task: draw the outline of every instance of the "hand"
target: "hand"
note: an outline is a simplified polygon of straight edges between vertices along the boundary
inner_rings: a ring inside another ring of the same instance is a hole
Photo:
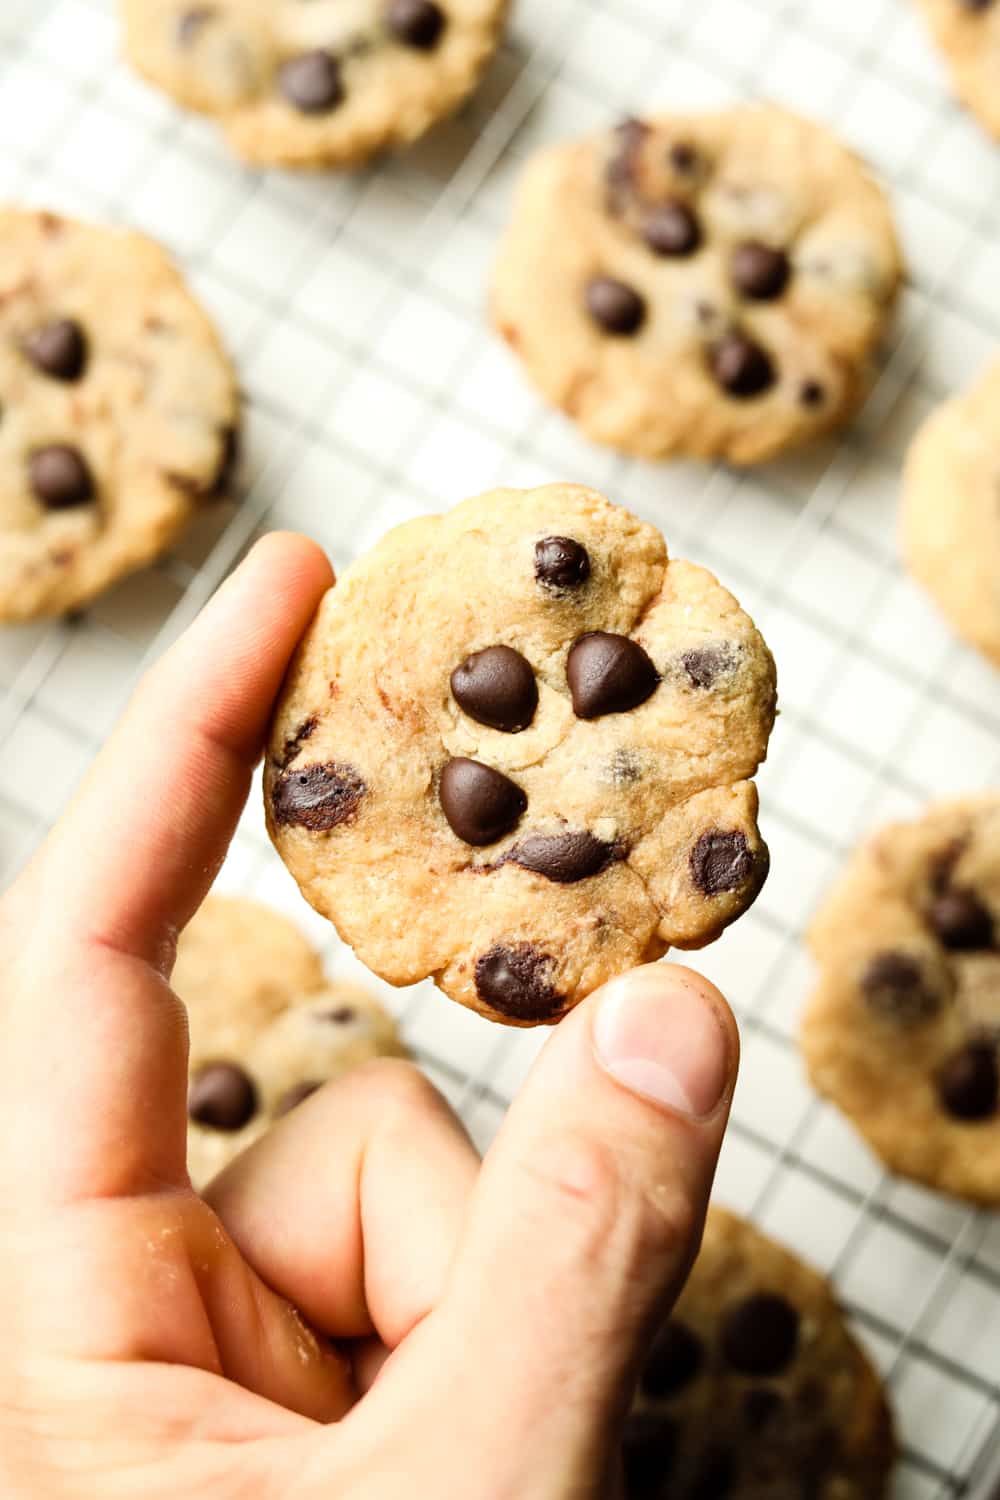
[[[0,1492],[7,1498],[337,1500],[593,1500],[616,1492],[618,1433],[641,1354],[680,1286],[696,1248],[737,1064],[736,1029],[720,995],[692,972],[664,965],[642,969],[588,999],[554,1031],[483,1166],[440,1096],[407,1064],[370,1065],[321,1090],[230,1167],[200,1199],[185,1174],[187,1021],[168,983],[177,937],[215,877],[245,799],[282,673],[331,576],[321,552],[303,539],[275,534],[263,540],[144,682],[66,816],[0,906],[0,953],[4,975],[0,1081]]]

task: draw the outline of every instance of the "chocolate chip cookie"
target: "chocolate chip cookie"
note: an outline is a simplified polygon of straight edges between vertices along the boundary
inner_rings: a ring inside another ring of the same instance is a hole
[[[956,630],[1000,666],[1000,360],[966,392],[945,403],[928,418],[912,444],[905,467],[901,520],[904,555],[912,574],[926,588]]]
[[[508,0],[300,0],[122,0],[126,56],[139,71],[183,105],[217,118],[234,150],[251,163],[307,168],[358,163],[383,148],[412,141],[456,108],[471,91],[499,42]]]
[[[752,903],[766,875],[769,856],[757,830],[754,772],[764,756],[775,710],[774,662],[753,623],[707,571],[668,557],[660,534],[594,492],[574,485],[498,491],[393,530],[328,593],[293,663],[273,724],[265,766],[265,803],[271,837],[304,892],[371,968],[397,985],[432,976],[449,997],[513,1026],[552,1022],[607,978],[668,949],[705,945]]]
[[[675,1312],[660,1333],[644,1369],[625,1439],[626,1500],[762,1500],[878,1500],[886,1491],[895,1449],[891,1416],[876,1372],[847,1330],[826,1281],[799,1260],[737,1217],[716,1208],[710,1213],[702,1249]]]
[[[367,992],[353,984],[327,982],[320,958],[296,926],[266,906],[250,901],[210,896],[181,937],[172,983],[188,1009],[191,1032],[188,1153],[189,1172],[196,1187],[204,1185],[245,1147],[327,1081],[376,1056],[405,1056],[392,1020]]]
[[[869,383],[873,355],[901,281],[900,253],[887,200],[858,160],[823,129],[774,107],[745,107],[712,114],[661,116],[542,152],[528,167],[494,276],[493,313],[498,328],[547,399],[577,420],[589,437],[648,459],[680,454],[752,464],[841,424],[857,406]]]
[[[817,916],[810,935],[821,976],[803,1025],[802,1046],[814,1084],[845,1112],[889,1166],[928,1185],[987,1205],[1000,1201],[1000,797],[995,793],[932,807],[916,822],[891,825],[860,847]]]
[[[0,459],[4,481],[0,495],[0,621],[12,621],[65,612],[85,603],[119,577],[153,560],[206,502],[226,489],[234,457],[239,406],[234,375],[214,329],[162,249],[139,234],[86,225],[45,212],[5,209],[0,212]]]
[[[997,87],[1000,74],[1000,3],[996,0],[916,0],[947,62],[957,94],[966,106],[994,136],[1000,137],[1000,92]]]

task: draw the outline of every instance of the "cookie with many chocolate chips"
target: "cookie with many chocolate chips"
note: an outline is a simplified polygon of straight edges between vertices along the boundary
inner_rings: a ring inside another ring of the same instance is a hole
[[[0,504],[0,621],[14,621],[69,611],[85,603],[121,576],[153,560],[208,501],[226,489],[235,451],[239,404],[234,375],[214,329],[162,249],[140,234],[81,224],[48,212],[0,209],[0,460],[4,472]]]
[[[876,1372],[847,1329],[826,1281],[794,1256],[730,1213],[715,1208],[710,1214],[700,1254],[674,1313],[661,1331],[643,1370],[623,1446],[626,1500],[739,1500],[767,1496],[769,1500],[878,1500],[886,1493],[895,1451],[892,1418]]]
[[[235,152],[254,164],[310,168],[358,163],[384,148],[414,141],[436,121],[451,113],[471,92],[500,39],[509,0],[300,0],[122,0],[126,56],[147,79],[185,106],[217,118]]]
[[[926,588],[957,632],[1000,666],[1000,364],[997,360],[969,390],[949,400],[930,415],[912,443],[905,466],[901,520],[903,550],[910,572]]]
[[[432,974],[446,994],[498,1021],[521,1026],[554,1021],[602,981],[673,946],[697,947],[709,941],[752,903],[767,873],[767,851],[757,831],[754,774],[765,753],[776,707],[773,659],[751,621],[709,573],[684,561],[669,561],[659,533],[588,489],[554,485],[530,491],[499,490],[393,530],[328,593],[291,667],[274,721],[265,768],[265,798],[270,835],[309,901],[331,919],[364,962],[394,984],[409,984]]]
[[[713,114],[660,116],[543,152],[528,166],[497,265],[492,298],[494,322],[546,397],[576,420],[590,437],[635,455],[658,458],[681,454],[753,464],[836,426],[852,414],[868,387],[874,353],[900,284],[900,253],[887,200],[857,158],[820,127],[773,107],[746,107]]]
[[[1000,93],[997,82],[1000,71],[1000,0],[917,0],[937,44],[947,62],[955,90],[964,104],[994,136],[1000,138]]]
[[[258,902],[210,896],[181,936],[172,984],[188,1009],[191,1037],[189,1098],[188,1167],[196,1188],[204,1185],[249,1144],[322,1085],[375,1056],[405,1056],[392,1020],[368,992],[353,984],[327,981],[320,957],[295,924]]]
[[[1000,794],[990,794],[933,806],[918,821],[890,825],[860,846],[814,920],[810,938],[820,969],[819,983],[805,1017],[801,1042],[814,1085],[845,1112],[892,1169],[938,1189],[986,1204],[1000,1204]]]

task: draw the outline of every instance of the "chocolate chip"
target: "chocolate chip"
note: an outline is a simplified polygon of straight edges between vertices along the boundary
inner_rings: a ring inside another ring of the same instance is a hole
[[[724,1320],[721,1333],[721,1348],[728,1363],[740,1373],[758,1376],[773,1376],[784,1370],[794,1357],[798,1343],[799,1316],[795,1308],[780,1295],[769,1293],[759,1293],[750,1296],[730,1309]]]
[[[1000,1071],[998,1067],[997,1046],[992,1040],[972,1040],[950,1056],[938,1071],[936,1082],[940,1101],[946,1112],[955,1119],[972,1123],[992,1118],[996,1114],[1000,1100]]]
[[[737,292],[752,300],[772,300],[780,296],[786,287],[791,273],[791,265],[785,252],[760,241],[751,240],[741,243],[733,249],[730,260],[730,275],[732,283]]]
[[[566,671],[574,712],[578,718],[590,720],[609,714],[626,712],[644,703],[657,688],[660,678],[653,663],[642,647],[626,636],[594,630],[579,637],[568,654]]]
[[[701,242],[701,231],[697,219],[691,209],[680,200],[670,200],[652,209],[645,218],[642,225],[642,237],[647,246],[658,255],[666,257],[688,257],[697,250]]]
[[[357,1018],[357,1010],[351,1006],[343,1005],[322,1013],[321,1019],[336,1025],[347,1025],[353,1023]]]
[[[902,952],[888,950],[874,955],[860,978],[861,990],[871,1011],[881,1019],[906,1027],[921,1024],[936,1015],[941,1005],[941,997],[926,975],[923,967],[918,960]]]
[[[534,718],[538,703],[538,689],[534,673],[529,663],[520,653],[506,645],[496,645],[470,655],[452,672],[450,680],[452,693],[460,707],[477,722],[508,733],[517,733],[528,727]]]
[[[331,762],[315,764],[282,774],[275,783],[272,793],[272,808],[276,823],[284,825],[297,825],[315,831],[326,831],[349,822],[355,817],[368,788],[357,769],[349,764]]]
[[[543,1022],[554,1018],[563,1009],[564,999],[555,990],[550,981],[553,960],[530,942],[509,945],[496,945],[478,958],[475,968],[475,984],[479,998],[497,1012],[512,1020],[527,1022]]]
[[[734,647],[729,643],[719,643],[689,650],[682,655],[681,662],[685,673],[691,686],[701,689],[711,688],[719,678],[730,673],[733,667],[736,654]]]
[[[627,119],[615,130],[618,148],[609,160],[606,170],[608,209],[613,215],[623,212],[628,194],[635,184],[639,155],[643,144],[649,133],[649,127],[637,119]]]
[[[318,719],[316,715],[312,715],[300,723],[292,734],[286,738],[278,764],[284,770],[296,757],[303,744],[312,736],[318,725]]]
[[[205,5],[193,7],[182,14],[177,23],[176,33],[178,42],[184,46],[190,45],[196,40],[204,25],[217,14],[216,7]]]
[[[36,498],[48,509],[57,510],[74,507],[91,501],[94,493],[92,476],[84,458],[75,447],[57,444],[35,450],[30,456],[28,463],[28,475],[31,488]]]
[[[258,1105],[257,1092],[251,1077],[236,1063],[216,1062],[204,1065],[192,1079],[189,1091],[188,1106],[189,1117],[198,1124],[222,1131],[233,1132],[242,1128],[255,1115]]]
[[[477,761],[461,757],[448,761],[441,775],[439,793],[441,807],[453,832],[467,844],[478,847],[496,842],[516,826],[527,806],[527,798],[522,788],[498,771]]]
[[[735,1455],[728,1449],[712,1445],[701,1461],[688,1491],[688,1500],[723,1500],[732,1492],[737,1470]]]
[[[86,363],[87,349],[85,336],[79,323],[71,319],[61,319],[37,327],[25,337],[22,346],[27,357],[40,372],[54,379],[69,383],[80,379]]]
[[[573,884],[602,872],[615,859],[621,857],[618,847],[601,841],[588,832],[582,831],[551,836],[532,835],[516,844],[504,858],[504,863],[510,862],[559,884]]]
[[[698,162],[698,153],[696,147],[689,142],[680,141],[672,144],[668,153],[670,164],[679,172],[687,174],[693,172]]]
[[[292,58],[283,64],[278,71],[278,85],[286,100],[302,114],[324,113],[338,106],[345,98],[340,66],[336,58],[324,50],[318,49]]]
[[[627,1500],[662,1500],[666,1493],[665,1486],[677,1452],[679,1432],[676,1422],[653,1412],[632,1413],[627,1423],[622,1444],[622,1455]]]
[[[775,378],[774,369],[770,358],[764,350],[745,335],[733,332],[728,334],[710,350],[710,367],[717,384],[729,395],[736,398],[748,398],[762,394],[773,385]]]
[[[743,1403],[743,1412],[746,1423],[753,1431],[757,1432],[773,1423],[786,1406],[780,1392],[769,1387],[760,1386],[751,1388],[745,1392]]]
[[[643,765],[640,756],[630,749],[622,747],[615,751],[609,763],[610,779],[615,786],[627,786],[634,785],[642,779]]]
[[[703,1365],[704,1351],[700,1340],[686,1324],[675,1319],[667,1323],[655,1341],[641,1378],[641,1387],[644,1393],[653,1398],[663,1398],[674,1394],[695,1379]]]
[[[578,588],[588,581],[591,571],[590,559],[586,548],[575,540],[561,536],[549,536],[537,542],[534,551],[536,581],[544,587],[558,591]]]
[[[826,394],[824,386],[816,380],[807,380],[802,383],[799,390],[799,397],[802,404],[810,409],[822,405],[825,400]]]
[[[992,947],[994,938],[994,924],[992,915],[971,890],[954,888],[940,892],[935,898],[928,913],[930,926],[945,947],[954,951],[984,950]]]
[[[756,861],[745,834],[740,831],[711,830],[702,835],[692,849],[689,862],[693,881],[697,888],[708,896],[735,890],[744,884],[755,871]]]
[[[274,1117],[281,1117],[289,1113],[318,1091],[322,1085],[320,1081],[308,1080],[299,1083],[288,1089],[279,1099],[274,1108]]]
[[[983,13],[992,7],[994,0],[957,0],[961,7],[974,13]]]
[[[604,332],[617,336],[628,336],[636,333],[645,320],[646,304],[641,295],[628,285],[612,277],[595,277],[587,286],[585,299],[587,310],[593,320]]]
[[[440,6],[431,0],[390,0],[386,13],[386,23],[389,30],[396,39],[406,45],[421,50],[429,50],[435,47],[445,27],[445,16]]]

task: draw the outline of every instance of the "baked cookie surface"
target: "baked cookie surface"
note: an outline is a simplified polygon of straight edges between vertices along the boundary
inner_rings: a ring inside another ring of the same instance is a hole
[[[453,110],[471,92],[500,39],[508,0],[312,0],[307,5],[300,0],[122,0],[126,54],[133,66],[182,105],[217,118],[235,152],[254,164],[302,167],[345,165],[362,161],[383,148],[412,141]]]
[[[995,0],[916,0],[935,41],[946,59],[956,92],[964,104],[994,136],[1000,138],[1000,4]]]
[[[545,397],[577,421],[589,437],[648,459],[683,454],[750,465],[843,423],[857,406],[869,383],[873,355],[895,297],[901,274],[899,249],[887,200],[858,160],[822,128],[774,107],[751,106],[717,113],[662,116],[543,151],[526,170],[495,271],[492,304],[495,323]]]
[[[673,946],[701,947],[752,904],[767,873],[767,852],[757,829],[754,773],[765,753],[775,710],[774,662],[753,623],[709,573],[684,561],[669,561],[660,533],[588,489],[555,484],[530,491],[500,490],[469,500],[448,514],[417,519],[392,531],[327,594],[293,662],[273,723],[263,780],[270,836],[309,901],[331,919],[365,964],[396,985],[432,976],[448,995],[492,1018],[520,1026],[554,1021],[604,980]]]
[[[802,1047],[814,1085],[843,1110],[890,1167],[929,1186],[986,1204],[1000,1203],[1000,797],[993,793],[931,807],[918,821],[890,825],[859,847],[814,921],[809,939],[820,968],[819,982],[802,1026]]]
[[[848,1331],[825,1279],[744,1221],[718,1208],[710,1212],[701,1252],[672,1317],[661,1332],[642,1375],[625,1442],[626,1500],[703,1500],[707,1497],[766,1497],[770,1500],[878,1500],[886,1491],[895,1449],[891,1416],[876,1372]]]
[[[941,405],[927,420],[912,443],[905,465],[901,514],[902,543],[907,567],[933,598],[958,633],[1000,666],[1000,373],[999,360],[968,390]]]
[[[208,500],[225,489],[234,455],[239,406],[234,374],[212,325],[161,248],[140,234],[87,225],[42,211],[0,209],[0,467],[0,620],[11,621],[64,612],[84,604],[119,577],[153,560]]]

